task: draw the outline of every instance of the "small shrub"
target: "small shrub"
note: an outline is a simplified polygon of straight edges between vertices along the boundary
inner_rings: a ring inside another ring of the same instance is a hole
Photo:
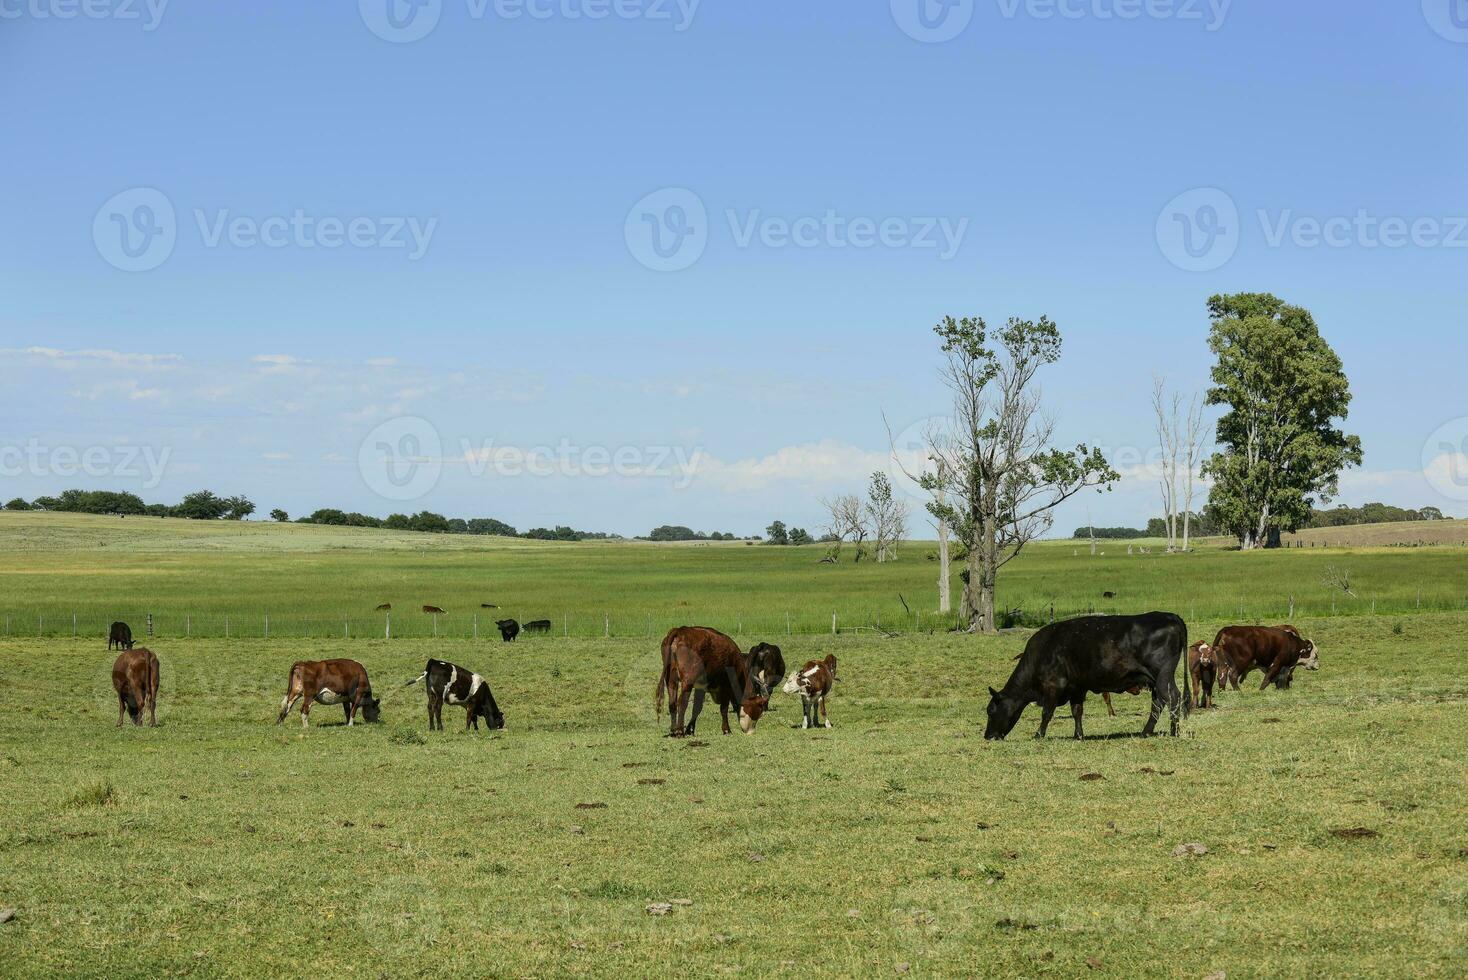
[[[1397,621],[1392,628],[1393,635],[1398,636],[1404,635],[1405,630],[1405,626],[1403,622]]]
[[[426,737],[418,730],[410,726],[398,726],[388,735],[388,740],[391,744],[404,746],[423,745],[427,743]]]
[[[104,806],[117,802],[117,791],[109,779],[101,779],[79,786],[73,793],[67,802],[69,806],[74,807]]]

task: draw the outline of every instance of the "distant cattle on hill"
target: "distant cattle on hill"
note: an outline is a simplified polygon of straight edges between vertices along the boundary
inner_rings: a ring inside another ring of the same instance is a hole
[[[392,609],[391,603],[383,603],[375,607],[376,611],[388,611]]]
[[[548,633],[551,629],[551,621],[547,619],[541,619],[528,622],[523,624],[522,629],[528,633]]]
[[[423,613],[428,614],[442,614],[446,611],[439,607],[432,605],[423,605],[422,608]]]
[[[519,623],[513,619],[505,619],[496,621],[496,625],[500,631],[504,642],[513,642],[519,634],[521,628]]]
[[[109,632],[108,647],[109,651],[113,649],[115,644],[118,649],[130,651],[133,647],[133,640],[130,628],[126,622],[117,621],[111,624]]]

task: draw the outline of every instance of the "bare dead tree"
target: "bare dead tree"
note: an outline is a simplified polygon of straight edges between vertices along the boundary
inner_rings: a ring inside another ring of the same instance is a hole
[[[938,606],[940,614],[951,612],[951,528],[944,516],[947,506],[947,479],[939,478],[928,489],[933,499],[925,506],[931,517],[930,523],[935,529],[938,542]],[[944,427],[936,421],[929,424],[924,431],[924,456],[927,465],[941,470],[945,457],[939,447],[947,444],[948,436]],[[895,443],[891,428],[884,415],[884,422],[887,428],[891,458],[907,479],[920,486],[925,486],[922,474],[914,474],[909,467],[909,461],[902,458]]]
[[[886,473],[879,470],[873,473],[870,481],[866,506],[866,524],[871,529],[877,561],[882,563],[896,558],[896,546],[906,532],[908,510],[906,502],[894,495],[890,480]]]
[[[1204,404],[1196,393],[1192,399],[1187,416],[1184,447],[1185,464],[1182,551],[1187,552],[1190,548],[1190,528],[1196,487],[1199,479],[1199,468],[1204,458],[1203,426]]]
[[[1068,451],[1051,448],[1055,424],[1041,413],[1036,378],[1040,368],[1059,359],[1061,341],[1058,329],[1047,317],[1035,322],[1011,318],[997,336],[999,350],[990,349],[987,324],[980,318],[946,318],[936,327],[946,359],[942,377],[955,399],[952,438],[940,451],[943,458],[935,473],[924,474],[923,485],[931,490],[941,481],[949,498],[940,512],[967,547],[967,575],[959,613],[973,631],[996,632],[995,591],[999,570],[1052,525],[1053,508],[1086,488],[1106,486],[1120,478],[1098,451],[1082,445]]]
[[[1332,590],[1339,590],[1355,599],[1356,595],[1352,589],[1349,569],[1343,569],[1333,565],[1328,565],[1321,584]]]
[[[1182,439],[1182,421],[1181,416],[1182,394],[1174,392],[1169,397],[1164,379],[1159,375],[1154,375],[1152,400],[1156,421],[1156,428],[1162,455],[1160,463],[1160,485],[1164,511],[1168,553],[1176,551],[1178,542],[1178,508],[1179,496],[1178,481],[1180,446]]]
[[[859,562],[865,555],[864,542],[869,533],[866,510],[860,498],[853,494],[842,494],[821,500],[828,514],[827,532],[835,537],[832,552],[838,559],[842,544],[849,539],[856,545],[855,561]]]

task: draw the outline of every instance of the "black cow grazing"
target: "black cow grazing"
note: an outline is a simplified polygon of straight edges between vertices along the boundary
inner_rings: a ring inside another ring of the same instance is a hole
[[[496,624],[500,630],[504,642],[511,642],[515,640],[521,630],[520,624],[514,619],[504,619],[496,621]]]
[[[758,687],[760,693],[767,697],[771,695],[774,685],[785,678],[786,669],[781,650],[778,646],[765,642],[761,642],[750,649],[747,656],[748,672]]]
[[[551,629],[551,621],[547,619],[542,619],[524,623],[522,629],[528,633],[549,633]]]
[[[134,643],[130,627],[124,622],[118,621],[111,623],[108,642],[108,651],[112,650],[115,644],[119,650],[133,650]]]
[[[422,675],[407,682],[407,686],[426,680],[430,729],[443,730],[442,707],[445,703],[464,706],[466,710],[466,732],[472,727],[478,731],[478,719],[484,717],[488,730],[501,730],[505,728],[505,718],[499,709],[489,686],[481,676],[457,665],[435,659],[429,659]]]
[[[1039,703],[1043,712],[1037,737],[1043,737],[1056,707],[1067,702],[1072,706],[1076,739],[1083,738],[1082,713],[1087,692],[1119,693],[1134,688],[1148,687],[1152,693],[1151,711],[1141,734],[1152,735],[1165,703],[1170,710],[1171,734],[1177,736],[1180,710],[1189,710],[1185,698],[1178,691],[1174,673],[1187,645],[1187,630],[1182,618],[1170,613],[1156,612],[1133,616],[1086,616],[1045,626],[1031,637],[1016,667],[1001,692],[991,688],[985,739],[1004,739],[1013,728],[1027,704]]]

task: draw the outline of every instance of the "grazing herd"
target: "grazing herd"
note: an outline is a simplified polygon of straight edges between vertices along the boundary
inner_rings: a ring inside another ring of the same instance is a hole
[[[1264,676],[1259,690],[1290,688],[1296,668],[1319,669],[1318,647],[1292,626],[1230,626],[1220,630],[1212,644],[1200,641],[1189,646],[1186,624],[1176,614],[1155,612],[1139,615],[1085,616],[1044,626],[1030,638],[1002,689],[989,688],[985,739],[1002,740],[1015,728],[1025,708],[1035,703],[1042,710],[1037,737],[1045,737],[1056,708],[1069,704],[1076,739],[1084,739],[1083,716],[1087,695],[1097,692],[1111,709],[1111,694],[1150,692],[1152,704],[1140,734],[1151,736],[1165,707],[1171,735],[1178,735],[1180,714],[1213,707],[1215,690],[1239,689],[1240,681],[1257,668]],[[671,629],[661,642],[661,667],[655,692],[655,713],[661,714],[666,696],[670,738],[693,736],[706,699],[711,695],[720,709],[722,733],[731,734],[731,711],[743,733],[750,734],[770,707],[774,686],[783,679],[782,692],[802,698],[802,728],[832,728],[826,703],[839,679],[835,655],[809,661],[787,675],[781,648],[762,641],[745,654],[731,637],[712,628],[687,626]],[[352,659],[293,663],[276,722],[280,725],[299,701],[301,724],[307,728],[313,704],[341,705],[349,727],[360,713],[365,722],[380,721],[382,699],[375,696],[365,667]],[[430,730],[443,730],[442,709],[446,703],[466,709],[465,730],[504,730],[506,720],[484,676],[455,664],[431,658],[422,673],[402,686],[425,685]],[[144,713],[154,726],[160,664],[150,649],[134,647],[128,624],[116,621],[109,630],[108,647],[123,650],[112,668],[121,728],[125,715],[141,726]],[[509,619],[497,622],[507,643],[523,632],[550,632],[548,619],[521,624]],[[1184,655],[1183,690],[1179,691],[1175,678]]]

